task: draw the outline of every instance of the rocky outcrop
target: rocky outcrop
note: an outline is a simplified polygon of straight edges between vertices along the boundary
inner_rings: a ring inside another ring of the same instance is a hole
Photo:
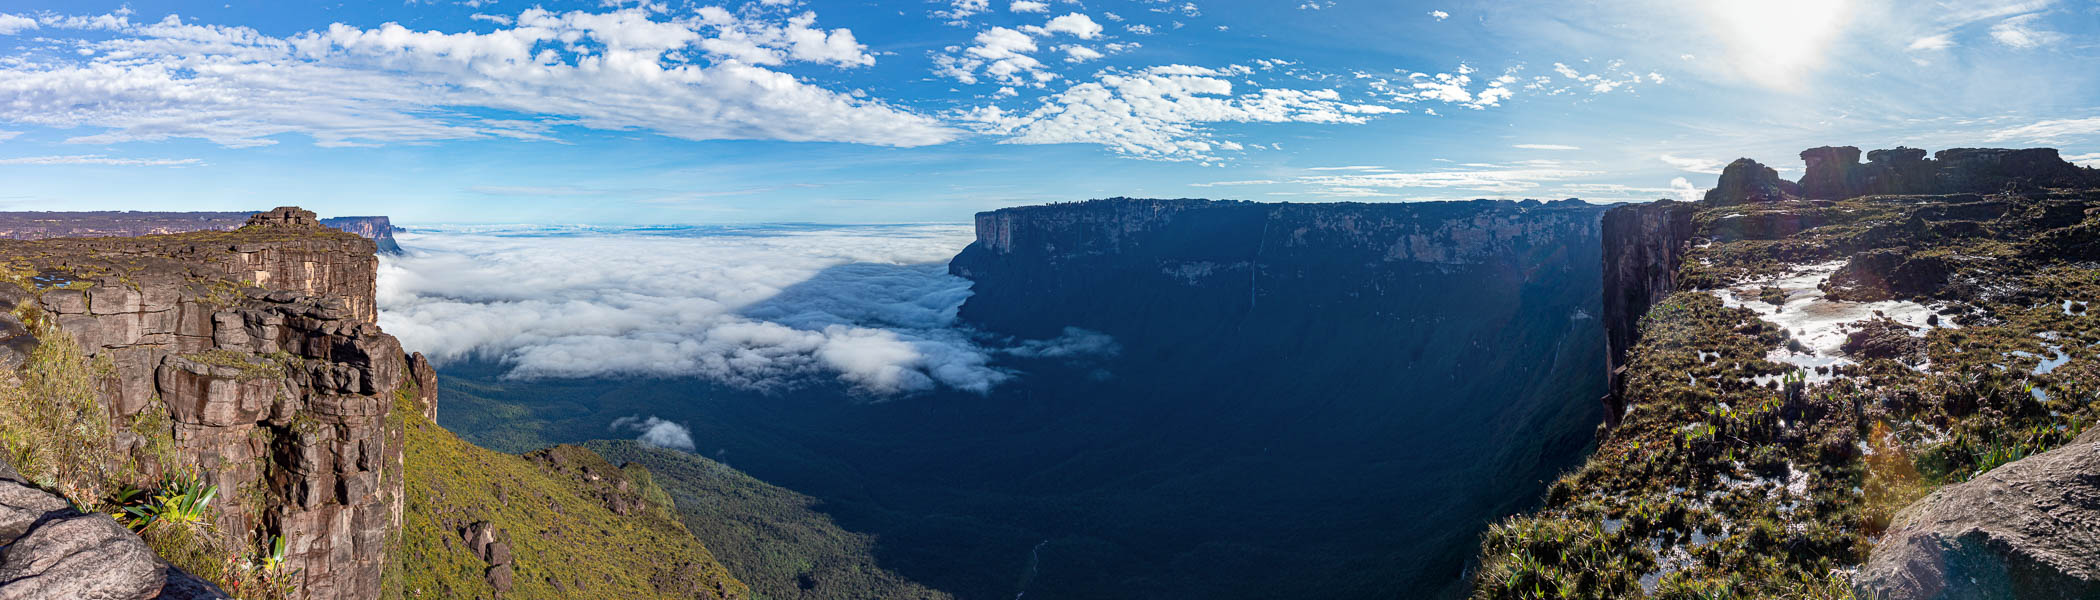
[[[1718,179],[1716,187],[1708,191],[1704,198],[1709,203],[1775,202],[1801,193],[1800,185],[1780,178],[1775,170],[1749,158],[1741,158],[1726,166]]]
[[[1943,488],[1899,512],[1894,525],[1855,579],[1863,598],[1879,600],[1913,600],[1978,598],[2079,599],[2100,597],[2100,439],[2090,436],[2076,443],[1996,468],[1972,480]]]
[[[399,529],[402,512],[402,426],[388,415],[411,382],[411,363],[396,340],[378,329],[373,295],[376,261],[371,240],[321,227],[309,211],[282,208],[257,215],[238,231],[135,238],[62,239],[0,244],[0,253],[43,274],[32,283],[34,307],[75,338],[86,353],[115,367],[100,389],[117,427],[116,444],[151,474],[171,469],[162,459],[197,468],[231,500],[220,505],[218,527],[241,549],[280,535],[287,543],[286,567],[297,570],[304,595],[317,599],[376,597],[390,533]],[[154,435],[171,436],[175,456],[156,456],[147,450]],[[137,431],[147,415],[165,415],[168,431]]]
[[[1615,425],[1625,409],[1621,396],[1624,386],[1623,376],[1627,355],[1639,340],[1639,319],[1649,308],[1678,289],[1678,277],[1682,258],[1692,245],[1694,204],[1663,200],[1652,203],[1617,206],[1603,214],[1601,238],[1603,253],[1603,318],[1606,335],[1606,371],[1610,379],[1610,394],[1604,398],[1607,423]]]
[[[374,241],[378,251],[383,254],[402,254],[403,250],[393,237],[394,229],[387,216],[351,216],[322,219],[320,224],[333,228],[362,236]]]
[[[515,573],[510,543],[507,535],[491,523],[480,520],[467,526],[461,535],[470,552],[488,564],[485,577],[498,596],[510,592],[514,583]]]
[[[1942,150],[1927,160],[1925,150],[1904,147],[1866,152],[1867,164],[1860,163],[1861,150],[1852,146],[1815,148],[1801,152],[1806,167],[1798,195],[1808,198],[1833,200],[1872,195],[1933,195],[1967,193],[1992,193],[2006,190],[2008,186],[2036,188],[2082,187],[2100,185],[2100,172],[2079,167],[2062,160],[2056,148],[2008,149],[1961,148]]]

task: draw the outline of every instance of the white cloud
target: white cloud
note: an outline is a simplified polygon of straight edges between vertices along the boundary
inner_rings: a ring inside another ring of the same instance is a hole
[[[79,30],[77,43],[99,51],[95,57],[70,62],[54,58],[13,60],[0,66],[0,120],[58,128],[99,128],[70,141],[89,143],[196,137],[229,146],[267,145],[286,134],[307,135],[323,146],[486,138],[550,139],[553,126],[648,131],[685,140],[752,139],[914,146],[948,142],[960,134],[935,120],[882,102],[820,87],[767,66],[793,62],[846,67],[870,64],[874,60],[846,29],[817,30],[810,12],[765,22],[702,10],[697,18],[665,22],[649,10],[633,8],[601,13],[527,10],[514,17],[514,25],[485,33],[414,31],[392,23],[368,30],[341,24],[280,39],[248,28],[188,24],[172,16],[154,23],[133,23],[121,15],[46,18],[44,30]],[[480,117],[460,108],[522,113],[527,119]]]
[[[10,131],[0,130],[0,141],[4,141],[12,139],[20,135],[25,132],[19,131]]]
[[[37,21],[31,18],[12,14],[0,13],[0,35],[12,35],[23,31],[39,29]]]
[[[1700,200],[1703,194],[1703,191],[1690,183],[1686,178],[1681,177],[1677,177],[1672,179],[1670,186],[1672,191],[1677,195],[1680,200],[1688,202]]]
[[[980,73],[999,83],[1006,85],[1041,85],[1057,76],[1045,70],[1043,64],[1028,54],[1038,51],[1038,46],[1032,36],[1022,31],[1003,27],[993,27],[977,34],[974,39],[975,45],[963,49],[949,48],[950,54],[935,55],[936,72],[964,83],[973,84],[978,82]]]
[[[1085,62],[1099,59],[1104,57],[1103,53],[1087,47],[1076,45],[1069,45],[1064,47],[1064,49],[1068,56],[1065,60],[1068,62]]]
[[[1049,8],[1049,3],[1030,0],[1016,0],[1009,5],[1009,11],[1017,13],[1046,13]]]
[[[1451,16],[1449,13],[1441,10],[1433,10],[1426,14],[1437,21],[1442,21],[1447,19]]]
[[[0,164],[9,165],[98,165],[121,166],[186,166],[203,164],[201,160],[194,158],[172,159],[140,159],[114,158],[101,155],[64,155],[56,156],[21,157],[0,159]],[[0,140],[11,138],[14,135],[0,135]],[[0,134],[16,134],[20,132],[0,132]]]
[[[1514,148],[1538,150],[1561,151],[1570,151],[1581,150],[1579,146],[1551,144],[1518,144],[1513,146]]]
[[[1065,33],[1084,39],[1092,39],[1096,37],[1102,32],[1103,28],[1086,15],[1081,13],[1072,13],[1054,18],[1040,29],[1052,33]]]
[[[496,15],[480,13],[475,13],[470,15],[470,19],[488,22],[503,26],[510,26],[514,21],[511,17],[503,15]]]
[[[1998,42],[2009,47],[2021,49],[2028,49],[2055,44],[2065,38],[2063,34],[2038,27],[2036,23],[2043,14],[2031,13],[2008,18],[1993,26],[1989,32],[1992,38]]]
[[[646,418],[630,416],[617,419],[610,424],[609,430],[639,433],[637,440],[645,444],[656,447],[691,452],[696,449],[690,430],[684,426],[652,415]]]
[[[1942,50],[1953,47],[1955,44],[1947,33],[1917,38],[1907,46],[1907,50],[1914,51],[1925,51]]]
[[[2100,117],[2086,117],[2088,118],[2046,120],[2026,125],[1996,130],[1986,135],[1985,140],[1995,142],[2016,141],[2028,143],[2064,143],[2076,138],[2100,135]]]
[[[985,12],[990,8],[990,0],[951,0],[949,9],[935,12],[933,15],[946,19],[952,24],[961,24],[968,17]]]
[[[409,347],[442,362],[472,357],[501,361],[519,379],[624,376],[698,377],[750,389],[777,389],[827,377],[876,395],[945,388],[984,392],[1016,375],[992,364],[997,356],[1038,348],[1086,346],[1084,335],[1037,342],[995,340],[960,326],[955,311],[970,294],[970,282],[947,274],[944,263],[973,238],[970,226],[933,226],[714,231],[637,232],[578,229],[455,228],[397,235],[410,254],[383,260],[380,279],[381,324]]]
[[[1681,171],[1705,174],[1720,174],[1727,164],[1723,161],[1710,159],[1678,157],[1668,154],[1657,157],[1662,161]]]
[[[1147,25],[1140,24],[1125,25],[1125,29],[1129,32],[1138,35],[1150,35],[1155,32],[1153,28]]]
[[[1099,144],[1125,156],[1172,161],[1216,161],[1220,152],[1241,150],[1241,143],[1218,139],[1208,127],[1214,124],[1242,122],[1363,123],[1376,116],[1401,112],[1388,106],[1345,101],[1334,89],[1258,88],[1239,94],[1231,77],[1245,77],[1252,70],[1239,66],[1217,69],[1167,64],[1132,73],[1105,72],[1094,81],[1080,82],[1048,98],[1042,106],[1026,113],[1010,113],[997,107],[981,107],[957,116],[979,124],[983,132],[1006,136],[1002,143],[1025,144]]]
[[[2064,160],[2072,163],[2091,168],[2100,168],[2100,152],[2063,156]]]

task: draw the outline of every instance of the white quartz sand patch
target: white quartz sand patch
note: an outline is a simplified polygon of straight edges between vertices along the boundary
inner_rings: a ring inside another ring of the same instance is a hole
[[[1922,337],[1931,327],[1931,317],[1942,305],[1929,306],[1911,301],[1848,302],[1827,298],[1821,287],[1846,261],[1834,261],[1797,267],[1775,280],[1756,282],[1713,291],[1725,305],[1753,310],[1765,321],[1787,330],[1808,352],[1799,352],[1783,347],[1772,351],[1766,359],[1810,369],[1810,381],[1828,380],[1831,376],[1813,373],[1816,367],[1833,367],[1854,363],[1841,349],[1851,324],[1880,315],[1915,328],[1911,335]],[[1761,299],[1761,288],[1775,285],[1785,294],[1782,303],[1776,306]],[[1950,320],[1940,319],[1938,327],[1954,327]]]

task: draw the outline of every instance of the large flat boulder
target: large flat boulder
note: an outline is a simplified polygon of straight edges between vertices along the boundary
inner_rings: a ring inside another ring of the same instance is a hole
[[[1996,468],[1970,481],[1943,488],[1899,512],[1887,536],[1876,547],[1855,581],[1862,597],[1884,600],[1957,599],[2100,599],[2100,435],[2089,432],[2073,444]]]

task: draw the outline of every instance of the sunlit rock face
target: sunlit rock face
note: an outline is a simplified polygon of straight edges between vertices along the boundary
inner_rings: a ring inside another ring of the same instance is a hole
[[[1154,523],[1110,538],[1150,555],[1143,564],[1177,563],[1182,576],[1202,573],[1213,587],[1133,591],[1133,597],[1276,597],[1308,593],[1321,597],[1420,595],[1453,588],[1479,532],[1488,521],[1532,502],[1541,481],[1568,464],[1601,417],[1596,400],[1604,389],[1599,298],[1600,207],[1578,202],[1467,202],[1399,204],[1301,204],[1115,199],[999,210],[978,215],[978,241],[951,262],[951,272],[974,281],[974,295],[960,308],[963,321],[998,334],[1039,338],[1070,326],[1105,332],[1123,347],[1096,382],[1066,401],[1095,429],[1079,486],[1234,490],[1214,502],[1164,497]],[[1208,554],[1230,561],[1264,560],[1272,566],[1223,574],[1190,559]],[[1085,597],[1047,571],[1028,596]],[[1032,394],[1074,386],[1024,381]],[[1188,585],[1187,578],[1160,576],[1158,583]],[[1051,543],[1044,556],[1070,551]]]
[[[26,289],[0,282],[0,295],[16,296],[76,340],[87,355],[113,366],[100,383],[101,400],[122,430],[149,419],[166,419],[173,446],[173,457],[156,457],[143,434],[118,434],[116,447],[155,477],[192,465],[229,496],[247,500],[217,505],[218,524],[234,547],[254,547],[260,540],[285,539],[287,567],[297,570],[302,593],[316,599],[377,597],[387,544],[403,516],[401,431],[399,421],[387,419],[399,393],[412,384],[408,358],[397,341],[377,327],[374,290],[377,262],[372,241],[322,227],[307,210],[282,208],[256,215],[237,230],[128,238],[60,239],[0,242],[0,255],[39,274]]]

